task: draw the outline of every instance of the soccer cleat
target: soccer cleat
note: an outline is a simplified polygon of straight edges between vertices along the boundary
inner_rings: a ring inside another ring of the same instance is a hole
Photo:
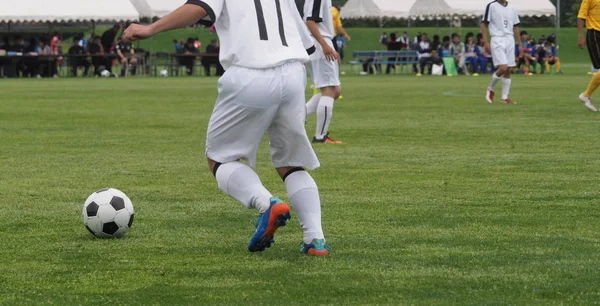
[[[590,97],[586,97],[585,98],[584,93],[583,93],[579,95],[579,99],[584,105],[587,109],[593,112],[597,112],[599,110],[593,105],[592,101],[592,98]]]
[[[316,138],[318,137],[313,137],[312,143],[321,143],[338,144],[342,144],[343,142],[339,140],[335,140],[329,137],[328,134],[323,138],[321,139]]]
[[[486,99],[488,103],[492,104],[494,100],[495,95],[494,91],[493,91],[488,88],[486,90]]]
[[[510,105],[518,104],[512,100],[507,98],[508,99],[503,99],[500,101],[504,104],[512,104]]]
[[[248,246],[248,250],[251,252],[263,251],[267,248],[269,248],[274,241],[274,232],[280,227],[285,226],[287,221],[291,218],[290,209],[288,205],[276,197],[271,197],[269,209],[262,214],[258,216],[256,226],[256,232],[252,237]]]
[[[311,243],[309,244],[301,243],[301,252],[307,254],[307,255],[320,256],[324,256],[328,255],[329,251],[331,251],[331,247],[330,246],[326,244],[324,239],[313,239]]]

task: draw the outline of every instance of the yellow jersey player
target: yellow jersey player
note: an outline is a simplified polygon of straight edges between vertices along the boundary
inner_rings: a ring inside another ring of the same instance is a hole
[[[600,69],[600,44],[596,42],[600,41],[600,0],[583,0],[581,4],[577,22],[579,35],[578,42],[579,47],[582,49],[587,45],[591,60],[595,69]],[[597,72],[592,78],[586,91],[579,95],[579,99],[589,111],[597,112],[598,110],[592,103],[592,99],[591,97],[600,84],[600,72]],[[587,27],[587,35],[584,37],[584,27]]]

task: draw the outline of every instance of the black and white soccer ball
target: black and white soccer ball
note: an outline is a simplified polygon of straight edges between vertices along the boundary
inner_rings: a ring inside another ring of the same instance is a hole
[[[82,213],[84,225],[91,234],[99,238],[120,238],[131,228],[134,218],[134,209],[131,200],[122,192],[113,188],[105,188],[95,192],[88,197],[84,204]]]

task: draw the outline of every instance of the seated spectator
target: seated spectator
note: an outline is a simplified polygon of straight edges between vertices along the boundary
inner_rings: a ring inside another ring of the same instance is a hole
[[[182,47],[180,43],[175,39],[173,39],[172,42],[174,46],[175,52],[176,53],[180,53],[182,51]]]
[[[100,76],[102,71],[105,70],[105,66],[104,66],[106,62],[104,58],[104,52],[100,37],[96,35],[88,45],[88,51],[91,56],[91,61],[94,68],[94,75]]]
[[[477,48],[476,48],[478,56],[480,70],[480,74],[481,73],[485,74],[488,73],[488,67],[491,63],[492,68],[492,72],[495,71],[493,63],[491,54],[486,51],[485,49],[483,40],[480,38],[478,41]]]
[[[555,44],[556,34],[551,34],[546,40],[543,45],[545,52],[544,64],[547,72],[550,72],[551,66],[555,66],[556,73],[561,74],[561,64],[560,59],[556,56],[557,52],[557,48]]]
[[[433,37],[433,41],[431,41],[431,45],[430,48],[433,52],[434,51],[438,50],[441,44],[440,40],[440,36],[438,35],[434,35]]]
[[[85,49],[81,45],[81,38],[76,36],[73,40],[73,45],[69,48],[68,52],[69,56],[69,63],[71,67],[72,77],[77,77],[78,73],[78,68],[83,65],[84,69],[84,76],[87,76],[89,71],[90,63],[86,55]]]
[[[517,63],[517,68],[519,68],[519,71],[525,74],[529,74],[530,68],[531,63],[537,61],[536,56],[531,53],[533,47],[530,43],[527,31],[521,31],[520,35],[521,37],[521,47],[523,51],[522,55],[519,50],[518,45],[515,45],[515,55]]]
[[[79,44],[85,50],[87,47],[88,42],[83,32],[80,32],[78,35],[79,39],[80,37]]]
[[[431,44],[427,37],[428,35],[423,33],[418,44],[418,50],[419,68],[418,75],[422,74],[425,70],[426,67],[429,67],[429,74],[431,74],[431,67],[433,63],[431,56]]]
[[[43,76],[48,76],[57,77],[56,71],[57,69],[56,63],[56,59],[52,56],[53,54],[51,47],[50,47],[43,38],[38,41],[38,46],[35,53],[38,55],[39,65],[37,75],[38,78],[41,78]]]
[[[207,46],[206,53],[213,56],[202,56],[202,64],[205,70],[205,75],[210,77],[211,71],[211,66],[216,66],[217,68],[216,72],[216,76],[221,76],[224,72],[223,68],[219,61],[219,57],[218,57],[220,50],[219,44],[217,40],[211,40],[210,44]]]
[[[410,37],[409,37],[407,32],[403,32],[403,35],[398,39],[400,43],[401,47],[401,50],[408,50],[410,47]]]
[[[541,35],[539,40],[538,41],[538,45],[543,45],[545,43],[546,39],[545,35]]]
[[[186,67],[186,72],[188,75],[192,75],[195,64],[196,58],[195,54],[197,54],[200,52],[194,46],[194,39],[192,38],[188,38],[187,42],[182,50],[183,51],[181,55],[178,57],[180,65]]]
[[[459,72],[460,73],[466,74],[467,72],[465,61],[465,47],[464,43],[460,41],[460,36],[454,32],[452,35],[452,42],[450,46],[450,53],[451,57],[453,57]]]
[[[387,45],[389,39],[388,38],[387,32],[382,32],[381,36],[380,34],[379,43],[382,45]]]
[[[136,75],[137,70],[138,60],[135,55],[135,51],[132,46],[131,42],[126,42],[121,39],[119,39],[115,47],[118,58],[121,65],[121,77],[126,77],[127,73],[128,66],[131,66],[131,74]]]
[[[399,51],[402,49],[402,45],[398,38],[396,33],[392,33],[391,32],[389,41],[387,45],[387,50],[390,51]],[[390,74],[390,73],[392,69],[396,70],[396,65],[394,64],[388,64],[386,68],[386,74]],[[396,61],[396,57],[390,57],[389,59],[388,57],[388,62],[392,62]]]
[[[474,34],[469,32],[466,36],[465,42],[465,73],[468,73],[468,68],[466,64],[470,64],[472,68],[472,73],[479,73],[480,71],[479,65],[477,48],[474,40]]]
[[[444,57],[449,57],[450,55],[450,37],[448,36],[444,36],[442,40],[442,42],[437,51],[439,56],[443,58]]]
[[[194,42],[194,48],[196,48],[196,50],[201,50],[202,45],[200,41],[199,42],[199,37],[195,37]]]

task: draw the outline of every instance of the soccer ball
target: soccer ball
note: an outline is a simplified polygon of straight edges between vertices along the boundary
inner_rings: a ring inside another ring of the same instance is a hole
[[[88,197],[84,204],[82,213],[84,225],[91,234],[99,238],[117,238],[121,237],[131,228],[134,218],[134,209],[131,200],[122,192],[113,188],[105,188],[95,192]]]
[[[164,69],[160,71],[160,76],[163,77],[167,77],[168,75],[168,71],[165,69]]]
[[[105,77],[110,77],[111,73],[107,70],[103,70],[101,73],[101,76],[107,78]]]

